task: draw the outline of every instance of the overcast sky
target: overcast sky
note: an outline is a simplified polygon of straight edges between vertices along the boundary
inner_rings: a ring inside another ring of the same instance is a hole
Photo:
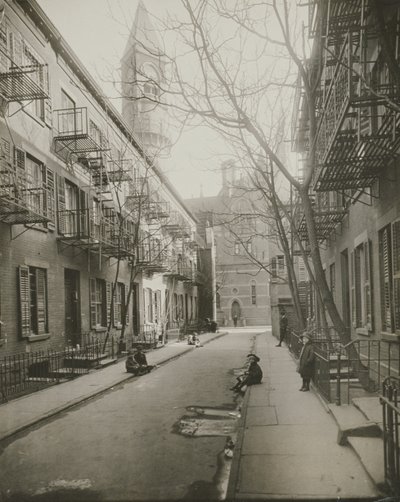
[[[130,28],[133,22],[138,0],[38,0],[38,2],[77,55],[103,88],[106,94],[112,98],[116,95],[110,82],[112,73],[119,68],[121,56],[125,47]],[[183,198],[198,197],[202,188],[204,195],[216,195],[220,187],[221,178],[218,169],[227,151],[225,145],[210,132],[202,128],[186,132],[173,148],[170,159],[162,164],[170,179]],[[151,14],[162,16],[163,10],[167,9],[172,12],[178,8],[179,0],[145,0],[144,3]],[[120,110],[120,100],[113,99],[114,105]]]

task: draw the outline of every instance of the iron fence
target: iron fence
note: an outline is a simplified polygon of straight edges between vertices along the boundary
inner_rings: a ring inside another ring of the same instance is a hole
[[[384,379],[382,385],[382,394],[379,398],[383,408],[383,424],[384,454],[384,462],[385,482],[393,494],[398,497],[400,494],[400,448],[399,444],[400,426],[399,414],[400,416],[399,399],[400,379],[397,377],[389,376]]]
[[[310,326],[309,330],[312,335],[315,352],[315,369],[313,381],[320,394],[329,402],[334,402],[339,405],[343,403],[349,404],[354,397],[377,393],[386,378],[391,376],[400,377],[400,355],[399,344],[394,341],[365,339],[356,339],[345,345],[341,343],[337,334],[332,326],[325,330]],[[288,344],[290,349],[296,357],[300,357],[301,347],[301,333],[293,332],[289,335]]]

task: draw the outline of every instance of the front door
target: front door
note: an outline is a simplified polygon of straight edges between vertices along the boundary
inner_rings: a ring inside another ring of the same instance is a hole
[[[347,249],[341,252],[341,267],[342,289],[342,302],[343,320],[346,327],[348,330],[350,327],[350,297],[349,274],[349,260],[348,251]]]
[[[135,284],[132,285],[131,299],[130,299],[132,307],[132,331],[134,336],[138,336],[139,334],[139,327],[138,320],[139,322],[138,309],[138,297],[137,292],[138,286]]]
[[[67,343],[74,346],[78,343],[80,343],[80,306],[79,283],[79,272],[71,269],[65,269],[64,272],[65,298],[65,334]]]
[[[241,311],[239,303],[236,300],[232,302],[231,313],[232,319],[234,319],[239,320],[241,316]]]

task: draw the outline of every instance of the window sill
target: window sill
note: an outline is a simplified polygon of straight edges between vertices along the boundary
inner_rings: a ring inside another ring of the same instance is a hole
[[[121,324],[114,326],[115,329],[118,330],[122,330],[122,324]]]
[[[50,334],[44,334],[40,335],[33,335],[26,337],[26,340],[29,342],[35,342],[45,340],[49,338],[50,338]]]
[[[95,327],[94,330],[96,332],[106,332],[107,330],[107,328],[105,327]]]
[[[400,340],[400,335],[398,335],[394,333],[385,332],[381,332],[381,336],[382,340],[394,342],[397,342],[397,344]]]

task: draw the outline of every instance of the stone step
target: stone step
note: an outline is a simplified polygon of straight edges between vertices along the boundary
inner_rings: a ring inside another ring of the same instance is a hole
[[[101,360],[100,360],[96,366],[96,369],[100,369],[116,363],[117,362],[117,358],[105,358]]]
[[[329,404],[328,407],[338,426],[338,435],[337,440],[338,444],[345,445],[347,444],[350,437],[370,437],[379,438],[383,435],[378,423],[370,420],[354,406],[352,404],[337,406],[333,404]]]
[[[349,437],[348,442],[355,452],[364,468],[374,483],[377,488],[383,492],[385,491],[384,457],[383,438],[367,437]]]
[[[382,427],[383,421],[383,415],[382,406],[380,403],[378,396],[372,396],[370,397],[366,397],[354,398],[352,401],[353,405],[369,420],[377,423]]]

